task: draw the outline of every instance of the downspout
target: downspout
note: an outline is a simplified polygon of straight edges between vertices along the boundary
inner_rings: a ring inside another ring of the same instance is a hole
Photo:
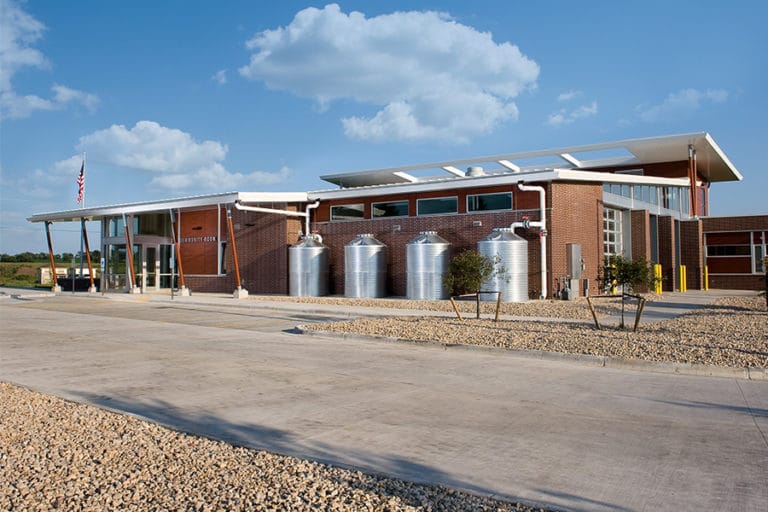
[[[279,214],[288,216],[305,217],[305,234],[309,234],[310,226],[310,209],[314,209],[318,207],[321,201],[316,201],[315,203],[307,205],[305,212],[292,211],[279,209],[260,207],[248,206],[241,204],[238,200],[233,204],[237,209],[241,210],[265,213]]]
[[[316,201],[316,202],[312,204],[308,204],[306,208],[305,229],[305,235],[309,235],[310,233],[310,211],[311,209],[315,209],[320,205],[320,201]]]
[[[539,227],[540,240],[541,268],[541,290],[540,299],[547,299],[547,257],[546,240],[547,236],[546,223],[546,205],[545,190],[542,186],[526,185],[521,181],[517,183],[520,191],[532,191],[539,192],[540,206],[540,220],[531,222],[528,221],[512,223],[510,227],[513,229],[520,227],[527,228],[530,226]]]

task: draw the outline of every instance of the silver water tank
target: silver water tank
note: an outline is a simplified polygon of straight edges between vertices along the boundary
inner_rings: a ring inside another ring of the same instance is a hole
[[[371,298],[384,297],[386,293],[387,248],[384,244],[375,238],[373,234],[359,234],[356,238],[345,245],[345,296],[356,298]]]
[[[321,236],[314,234],[301,237],[299,241],[288,249],[289,255],[289,292],[291,296],[323,296],[328,294],[329,269],[329,251],[327,246],[323,245]]]
[[[482,287],[482,291],[491,291],[502,292],[502,302],[524,302],[528,300],[528,241],[515,234],[512,228],[494,228],[491,233],[477,243],[479,253],[491,259],[498,259],[495,265],[497,270],[504,269],[503,273],[495,273]],[[497,300],[497,293],[481,294],[481,300],[492,301]]]
[[[407,298],[417,300],[436,300],[448,298],[449,295],[443,284],[443,274],[448,270],[450,255],[451,244],[440,236],[434,231],[424,231],[406,245],[407,289]]]

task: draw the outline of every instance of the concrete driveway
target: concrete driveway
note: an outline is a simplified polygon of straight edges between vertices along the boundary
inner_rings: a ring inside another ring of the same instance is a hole
[[[657,374],[582,366],[573,363],[524,359],[498,352],[295,335],[292,326],[325,318],[307,311],[262,309],[257,302],[221,298],[208,301],[157,300],[150,297],[65,295],[58,297],[0,301],[3,334],[0,343],[0,379],[47,393],[123,411],[179,429],[240,444],[424,482],[440,483],[473,491],[574,510],[720,510],[765,511],[768,498],[768,382]],[[341,318],[355,311],[338,311]]]

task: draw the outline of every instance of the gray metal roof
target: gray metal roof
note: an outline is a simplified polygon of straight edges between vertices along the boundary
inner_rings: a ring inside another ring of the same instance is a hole
[[[692,145],[696,149],[698,172],[710,182],[739,181],[743,177],[707,132],[698,132],[687,134],[633,139],[604,143],[489,156],[346,173],[322,175],[322,179],[343,188],[423,182],[433,180],[434,176],[426,178],[415,177],[414,172],[432,170],[448,172],[452,178],[459,178],[462,173],[459,167],[489,164],[499,166],[512,173],[546,168],[586,170],[607,167],[628,166],[667,162],[684,161],[688,159],[688,146]],[[548,166],[536,165],[525,165],[525,160],[552,158],[557,164]],[[608,157],[595,157],[597,153],[611,153]]]

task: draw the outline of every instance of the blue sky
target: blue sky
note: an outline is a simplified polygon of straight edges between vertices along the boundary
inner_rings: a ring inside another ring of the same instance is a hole
[[[30,214],[75,208],[82,151],[86,151],[86,205],[92,206],[231,191],[300,191],[333,188],[318,178],[323,174],[707,130],[745,177],[744,182],[712,186],[713,215],[768,213],[768,174],[762,165],[768,113],[768,33],[764,26],[768,11],[765,2],[678,1],[594,2],[540,1],[341,1],[336,4],[296,2],[141,0],[126,3],[80,0],[73,2],[0,0],[0,186],[0,253],[46,250],[43,227],[25,220]],[[55,224],[53,233],[56,252],[79,249],[76,224]]]

